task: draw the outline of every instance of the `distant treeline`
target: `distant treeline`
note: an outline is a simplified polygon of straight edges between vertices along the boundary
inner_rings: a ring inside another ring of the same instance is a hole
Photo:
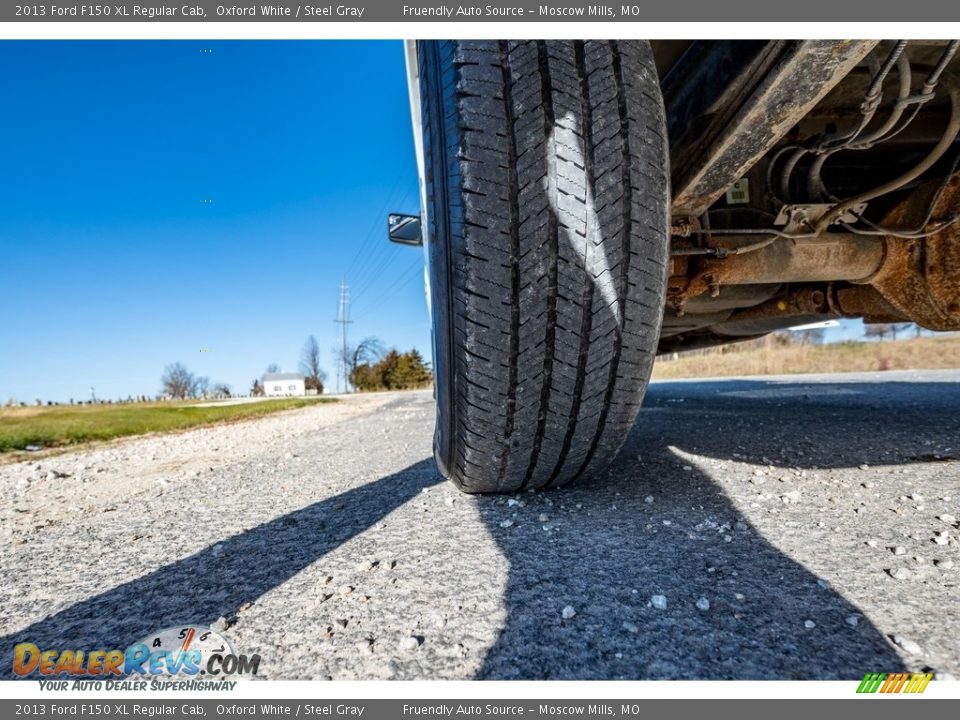
[[[356,364],[351,370],[349,380],[357,391],[400,390],[420,388],[428,386],[433,382],[433,372],[416,349],[401,354],[395,349],[391,349],[378,359]]]

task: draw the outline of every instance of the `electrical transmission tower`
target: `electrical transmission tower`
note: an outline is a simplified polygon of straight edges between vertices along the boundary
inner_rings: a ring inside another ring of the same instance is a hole
[[[348,391],[349,376],[347,350],[347,327],[352,321],[348,320],[349,292],[349,287],[345,280],[341,280],[339,291],[338,316],[334,322],[340,325],[340,333],[341,349],[337,384],[339,392],[342,389],[343,393]]]

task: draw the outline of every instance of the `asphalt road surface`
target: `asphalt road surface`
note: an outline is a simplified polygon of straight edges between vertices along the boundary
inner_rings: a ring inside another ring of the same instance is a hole
[[[434,411],[430,393],[402,394],[309,432],[277,432],[253,455],[226,448],[206,468],[125,489],[113,481],[118,496],[40,523],[9,527],[0,549],[2,674],[9,676],[14,642],[63,648],[121,648],[154,630],[190,623],[221,627],[238,652],[261,654],[261,677],[284,679],[544,678],[859,679],[866,671],[930,670],[945,678],[960,672],[960,532],[960,371],[657,382],[624,449],[603,482],[590,486],[505,497],[468,497],[440,480],[429,457]],[[84,463],[84,451],[0,467],[3,504],[19,517],[42,512],[42,480],[29,484],[23,474]],[[330,405],[294,411],[307,419],[330,410]],[[70,476],[55,481],[69,490]]]

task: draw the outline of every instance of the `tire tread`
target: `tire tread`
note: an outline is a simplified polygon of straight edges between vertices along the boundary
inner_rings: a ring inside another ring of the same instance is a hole
[[[419,43],[429,206],[438,205],[428,228],[447,249],[430,251],[448,266],[431,269],[432,285],[445,283],[439,317],[446,322],[439,339],[450,344],[447,357],[449,388],[440,394],[436,454],[447,477],[468,492],[501,492],[561,485],[598,474],[613,458],[633,424],[648,381],[659,332],[665,284],[669,187],[664,113],[650,46],[642,41],[529,41],[434,41]]]

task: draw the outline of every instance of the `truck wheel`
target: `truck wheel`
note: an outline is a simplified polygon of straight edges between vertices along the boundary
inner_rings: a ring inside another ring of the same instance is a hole
[[[668,166],[664,108],[650,46],[641,41],[430,41],[417,44],[425,171],[425,229],[432,314],[438,413],[434,452],[442,473],[465,492],[505,492],[564,485],[578,478],[594,476],[612,460],[635,421],[651,371],[662,317],[668,247]]]

